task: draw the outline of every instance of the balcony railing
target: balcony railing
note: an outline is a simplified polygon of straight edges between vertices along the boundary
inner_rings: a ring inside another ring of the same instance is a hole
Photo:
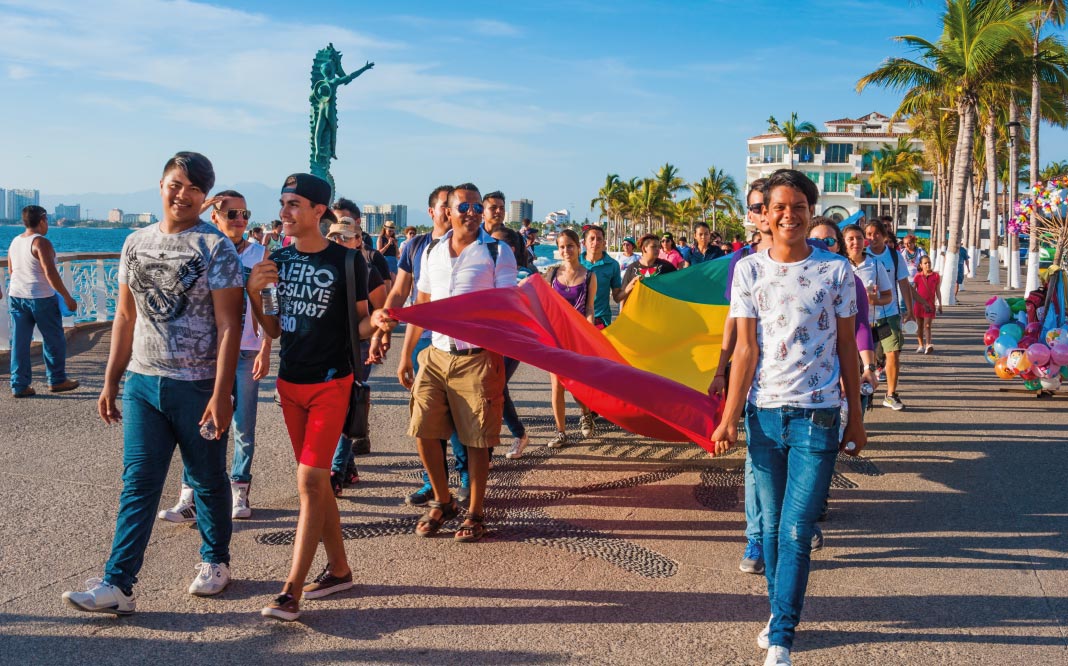
[[[79,324],[110,321],[114,316],[118,291],[117,275],[120,255],[116,253],[82,254],[68,253],[57,255],[57,267],[63,282],[78,304],[77,312],[72,316],[63,318],[64,327],[69,328]],[[9,297],[9,272],[7,258],[0,258],[0,283],[3,287],[4,301],[0,301],[0,309],[7,310],[6,301]],[[0,350],[10,350],[10,318],[4,311],[0,316]],[[40,340],[39,332],[35,332],[35,339]]]

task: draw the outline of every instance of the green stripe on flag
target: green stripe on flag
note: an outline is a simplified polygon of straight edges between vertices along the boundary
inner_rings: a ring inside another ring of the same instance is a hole
[[[730,259],[730,254],[715,260],[695,265],[685,269],[644,279],[642,285],[668,297],[687,302],[709,305],[730,305],[724,296]]]

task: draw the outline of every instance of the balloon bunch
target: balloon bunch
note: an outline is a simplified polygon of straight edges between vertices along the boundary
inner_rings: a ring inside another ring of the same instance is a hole
[[[987,359],[993,366],[998,377],[1004,380],[1023,379],[1025,389],[1039,391],[1055,391],[1061,388],[1062,380],[1068,380],[1068,328],[1053,327],[1045,331],[1039,321],[1028,321],[1026,299],[994,297],[986,303],[985,317],[991,325],[984,335],[985,353]]]
[[[1013,215],[1007,223],[1008,232],[1014,234],[1031,232],[1031,218],[1034,213],[1038,223],[1034,231],[1042,236],[1043,241],[1051,244],[1059,240],[1063,240],[1063,233],[1068,215],[1068,175],[1056,177],[1048,181],[1034,184],[1031,189],[1031,197],[1016,202]]]

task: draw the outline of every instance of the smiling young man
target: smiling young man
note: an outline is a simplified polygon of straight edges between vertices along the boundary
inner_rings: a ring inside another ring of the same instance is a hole
[[[434,499],[415,529],[418,536],[434,536],[445,522],[457,516],[460,508],[450,494],[441,441],[456,433],[467,448],[470,482],[470,499],[467,518],[454,535],[458,541],[477,541],[485,534],[483,505],[488,477],[489,451],[499,444],[503,415],[505,373],[502,355],[435,332],[431,344],[418,356],[419,370],[414,376],[411,356],[422,329],[409,323],[398,371],[402,384],[412,390],[412,415],[408,434],[416,438],[418,451],[433,488]],[[456,187],[448,194],[450,230],[428,248],[419,278],[417,304],[487,289],[516,286],[517,270],[515,255],[482,229],[483,204],[478,188],[469,182]]]
[[[255,446],[259,383],[270,371],[271,359],[271,338],[263,334],[252,313],[250,301],[246,299],[234,394],[234,413],[233,420],[234,450],[231,472],[232,517],[238,519],[250,519],[249,491],[252,477],[251,469]],[[245,239],[244,235],[251,215],[243,195],[233,190],[226,190],[205,201],[203,206],[205,211],[210,209],[212,222],[234,245],[243,266],[243,276],[246,281],[253,266],[264,259],[265,247]],[[183,469],[182,486],[178,502],[174,507],[159,512],[158,519],[179,523],[196,521],[196,509],[187,469]]]
[[[483,229],[488,234],[492,234],[494,228],[504,223],[506,208],[505,195],[500,191],[495,191],[484,195],[483,200],[484,211],[483,214]]]
[[[371,335],[368,319],[367,267],[362,255],[330,241],[322,234],[321,221],[334,218],[329,211],[332,189],[328,182],[311,174],[299,173],[288,176],[281,189],[280,214],[285,234],[294,241],[254,267],[247,285],[255,316],[269,337],[281,337],[280,360],[277,385],[284,417],[297,465],[297,483],[300,505],[291,569],[280,594],[260,611],[263,616],[289,621],[299,619],[301,598],[317,599],[353,587],[353,576],[345,552],[336,500],[330,482],[331,465],[347,413],[354,375],[350,337],[350,316],[355,315],[361,340]],[[280,307],[279,315],[265,315],[260,292],[271,283],[277,284]],[[305,583],[320,541],[327,555],[327,565],[310,585]],[[346,277],[346,264],[353,261],[357,293],[350,293]]]
[[[160,183],[163,221],[133,232],[124,243],[118,273],[119,290],[108,361],[98,405],[99,416],[107,423],[123,423],[123,482],[112,548],[103,579],[93,579],[85,592],[64,592],[63,600],[82,611],[127,614],[135,611],[134,590],[175,446],[179,447],[193,495],[202,545],[198,574],[187,591],[196,596],[218,595],[230,582],[231,495],[226,472],[226,436],[234,409],[231,400],[240,342],[243,287],[241,264],[233,243],[214,227],[198,218],[216,176],[209,160],[196,152],[179,152],[166,163]],[[215,440],[202,437],[201,426],[210,422],[217,433]],[[125,372],[121,412],[117,404],[119,386]]]
[[[768,651],[764,666],[789,666],[796,625],[799,621],[809,574],[812,535],[828,491],[839,449],[856,456],[867,442],[860,413],[858,352],[853,331],[857,310],[855,280],[845,258],[806,243],[808,228],[819,191],[803,173],[783,168],[770,176],[763,187],[764,211],[773,238],[769,250],[740,259],[733,278],[731,312],[736,321],[737,338],[723,418],[712,436],[720,453],[737,441],[737,421],[744,408],[747,440],[760,507],[771,619],[756,641]],[[840,408],[845,397],[850,408],[843,438],[839,438]]]

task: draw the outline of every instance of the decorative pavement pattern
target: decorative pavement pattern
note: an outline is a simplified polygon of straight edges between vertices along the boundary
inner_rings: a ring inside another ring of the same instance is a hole
[[[501,457],[495,460],[487,491],[487,518],[492,527],[489,533],[496,540],[515,541],[560,549],[586,557],[596,557],[623,570],[645,578],[666,578],[676,575],[678,563],[653,550],[607,533],[573,524],[551,516],[546,510],[550,506],[563,504],[572,497],[657,483],[685,473],[700,472],[700,480],[693,490],[698,505],[717,511],[733,511],[739,504],[738,489],[744,485],[743,465],[724,466],[724,462],[733,463],[744,456],[744,446],[735,447],[728,455],[712,459],[698,446],[650,440],[632,441],[635,436],[600,418],[597,423],[598,430],[592,438],[556,450],[540,447],[529,449],[522,458],[511,460]],[[600,455],[607,458],[669,463],[645,473],[605,482],[545,492],[525,491],[526,477],[560,452]],[[413,534],[419,515],[343,527],[343,538],[350,540]],[[860,486],[841,470],[859,476],[881,476],[882,472],[868,458],[839,455],[837,468],[832,481],[832,489],[852,490]],[[421,462],[413,460],[363,468],[399,475],[407,481],[419,481],[422,469]],[[269,545],[293,545],[295,530],[264,532],[254,539],[259,543]],[[552,418],[544,416],[524,420],[532,439],[541,433],[548,439],[555,427]],[[454,473],[450,482],[453,487],[459,484]],[[569,431],[578,431],[577,419]],[[457,524],[464,518],[462,513],[453,523]]]

